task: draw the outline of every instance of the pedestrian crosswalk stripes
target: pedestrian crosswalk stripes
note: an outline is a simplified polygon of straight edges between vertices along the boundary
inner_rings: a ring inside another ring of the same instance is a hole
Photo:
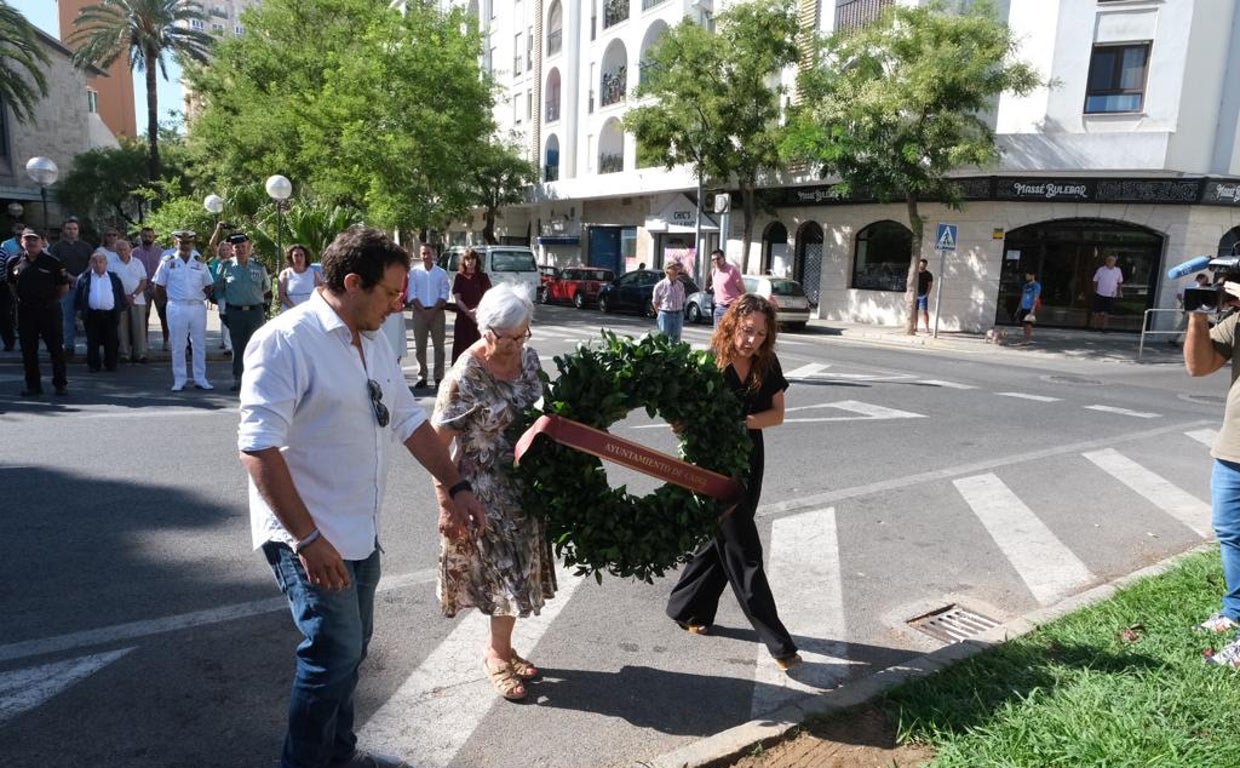
[[[997,396],[1007,397],[1045,403],[1060,402],[1062,398],[1018,392],[995,392]]]
[[[1144,412],[1118,407],[1100,404],[1083,406],[1084,409],[1100,412],[1128,416],[1145,419],[1158,418],[1160,414],[1148,412]]]
[[[401,755],[417,765],[447,767],[498,699],[483,671],[482,649],[489,632],[489,618],[479,611],[468,610],[448,637],[442,641],[358,731],[362,743],[379,752]],[[556,597],[546,604],[539,615],[517,621],[512,643],[522,655],[533,659],[538,642],[569,600],[582,579],[561,568],[557,573],[558,591]],[[417,754],[408,754],[411,745],[417,745]]]
[[[755,718],[803,695],[834,687],[844,679],[848,664],[845,617],[838,534],[834,507],[792,515],[773,521],[771,530],[767,574],[783,623],[798,644],[804,663],[787,675],[780,672],[763,647],[758,648],[758,661],[755,667],[755,689],[751,704],[751,716]]]
[[[956,488],[978,517],[1008,561],[1013,566],[1037,601],[1045,606],[1074,592],[1093,580],[1093,575],[1081,560],[993,473],[954,480]]]
[[[1108,449],[1083,453],[1084,457],[1165,512],[1205,538],[1211,535],[1210,506],[1163,478],[1113,449]]]
[[[1218,430],[1206,429],[1185,432],[1187,436],[1205,445],[1212,447],[1217,437]]]
[[[931,379],[926,380],[920,380],[916,382],[919,385],[961,390],[973,390],[979,388],[973,385],[943,380]]]

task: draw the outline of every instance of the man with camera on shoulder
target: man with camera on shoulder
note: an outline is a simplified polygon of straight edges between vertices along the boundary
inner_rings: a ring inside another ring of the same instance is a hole
[[[1200,631],[1221,634],[1240,630],[1240,353],[1239,312],[1232,312],[1211,329],[1207,311],[1190,311],[1183,353],[1187,372],[1194,377],[1205,376],[1230,363],[1231,382],[1226,401],[1223,424],[1211,449],[1211,455],[1214,459],[1211,482],[1212,526],[1220,547],[1225,586],[1221,609],[1196,627]],[[1208,662],[1240,669],[1240,632],[1223,648],[1206,657]]]

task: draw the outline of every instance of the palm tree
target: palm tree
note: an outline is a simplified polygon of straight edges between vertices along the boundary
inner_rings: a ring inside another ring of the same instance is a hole
[[[120,55],[127,55],[130,69],[145,72],[148,124],[148,172],[151,182],[158,179],[160,170],[157,84],[155,66],[167,81],[165,55],[171,53],[174,57],[203,63],[207,61],[214,39],[207,33],[191,28],[191,21],[202,26],[206,18],[201,6],[191,0],[102,0],[97,4],[83,8],[74,22],[76,29],[67,42],[76,49],[75,62],[79,67],[94,65],[106,70]]]
[[[0,0],[0,110],[7,104],[12,110],[16,120],[23,123],[32,117],[33,106],[48,94],[46,79],[39,65],[49,63],[33,27],[20,12]]]

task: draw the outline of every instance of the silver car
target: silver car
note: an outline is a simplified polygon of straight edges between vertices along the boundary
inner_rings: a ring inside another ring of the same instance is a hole
[[[775,307],[778,322],[791,330],[803,330],[810,317],[810,304],[800,283],[794,280],[768,276],[743,276],[746,293],[754,293],[770,300]],[[685,311],[686,321],[690,323],[711,322],[714,306],[712,290],[694,292],[686,298]]]

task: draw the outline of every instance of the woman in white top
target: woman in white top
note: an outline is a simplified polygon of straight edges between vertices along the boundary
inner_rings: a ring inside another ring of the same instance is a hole
[[[281,272],[278,278],[280,304],[282,309],[288,309],[309,299],[314,290],[323,282],[318,270],[311,268],[308,251],[303,245],[293,244],[286,251],[286,262],[290,265]]]

